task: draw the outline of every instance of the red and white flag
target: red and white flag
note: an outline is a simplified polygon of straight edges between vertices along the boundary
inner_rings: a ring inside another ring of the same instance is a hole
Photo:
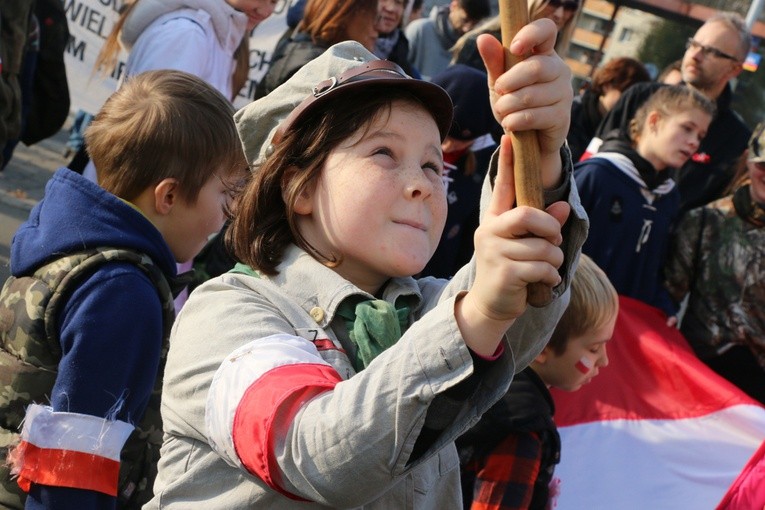
[[[739,476],[728,491],[718,506],[716,510],[742,510],[765,509],[765,440],[747,464]]]
[[[620,311],[613,339],[608,346],[610,364],[590,383],[574,393],[553,390],[556,407],[555,419],[562,439],[561,461],[554,474],[561,481],[557,510],[580,509],[658,510],[663,509],[714,509],[751,459],[765,439],[765,408],[709,369],[698,360],[681,334],[665,325],[665,316],[659,310],[632,299],[620,297]]]

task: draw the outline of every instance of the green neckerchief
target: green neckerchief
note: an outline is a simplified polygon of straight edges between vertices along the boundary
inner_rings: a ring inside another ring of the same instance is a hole
[[[240,262],[237,262],[232,269],[228,271],[230,273],[243,274],[251,276],[256,278],[260,278],[260,274],[250,266]]]
[[[350,339],[356,347],[356,356],[352,363],[357,372],[363,370],[374,358],[397,342],[407,327],[411,308],[412,296],[403,296],[398,299],[395,306],[386,301],[378,299],[368,299],[357,295],[353,295],[343,300],[338,307],[336,314],[344,320]],[[259,273],[246,264],[238,263],[228,272],[246,274],[260,279]]]
[[[395,306],[386,301],[378,299],[367,299],[360,296],[351,296],[342,301],[337,310],[337,315],[344,319],[350,339],[357,346],[356,355],[352,363],[357,372],[362,370],[368,366],[374,358],[397,342],[407,327],[411,308],[408,297],[403,297],[398,299]]]

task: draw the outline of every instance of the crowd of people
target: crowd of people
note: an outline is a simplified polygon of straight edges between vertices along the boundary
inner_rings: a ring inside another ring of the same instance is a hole
[[[123,81],[95,116],[79,125],[88,166],[59,169],[12,242],[11,275],[0,295],[0,507],[15,509],[295,508],[542,509],[554,506],[558,491],[554,470],[562,454],[550,388],[575,391],[608,365],[607,347],[617,321],[620,294],[664,311],[668,325],[679,328],[700,360],[754,399],[765,405],[765,318],[758,304],[765,301],[765,123],[751,130],[731,107],[732,85],[752,44],[749,30],[737,13],[714,14],[688,39],[683,57],[655,81],[640,61],[622,56],[603,64],[576,98],[564,57],[582,7],[580,0],[532,0],[528,4],[530,22],[515,35],[509,50],[535,64],[506,68],[496,1],[452,0],[424,12],[421,0],[302,0],[291,2],[286,29],[252,102],[235,112],[232,101],[247,78],[249,37],[274,11],[276,0],[134,0],[127,2],[96,63],[110,70],[120,46],[129,52]],[[543,209],[516,204],[513,131],[537,132]],[[0,143],[22,136],[22,107],[4,109]],[[3,85],[18,90],[24,61],[19,52],[4,54]],[[549,287],[552,302],[529,306],[530,284]],[[27,20],[13,40],[26,44],[33,12],[18,5],[17,18]]]

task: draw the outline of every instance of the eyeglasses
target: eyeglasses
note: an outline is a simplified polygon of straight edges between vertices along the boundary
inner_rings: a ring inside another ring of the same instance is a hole
[[[574,11],[578,10],[579,6],[579,2],[572,0],[549,0],[547,5],[556,9],[560,7],[567,11]]]
[[[710,46],[706,46],[698,42],[691,38],[688,38],[686,44],[686,50],[689,49],[700,50],[702,54],[706,57],[711,55],[712,56],[721,59],[727,59],[731,60],[735,62],[740,62],[738,58],[723,52],[715,48]]]

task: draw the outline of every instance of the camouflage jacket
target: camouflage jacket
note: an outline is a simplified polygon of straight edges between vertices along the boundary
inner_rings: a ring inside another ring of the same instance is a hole
[[[765,229],[759,220],[741,209],[752,208],[747,185],[732,195],[688,212],[678,224],[665,271],[666,287],[678,303],[688,294],[688,306],[682,321],[681,330],[701,359],[712,358],[729,344],[747,345],[765,368],[765,253]]]
[[[118,502],[121,508],[138,508],[150,498],[162,439],[160,408],[161,377],[168,346],[169,333],[174,317],[173,297],[168,282],[162,272],[148,256],[132,250],[113,248],[100,248],[62,257],[38,268],[32,276],[9,277],[0,294],[0,392],[0,455],[4,461],[7,451],[19,441],[19,434],[26,407],[32,403],[49,404],[48,399],[56,379],[58,364],[62,354],[58,336],[57,314],[72,291],[83,281],[105,263],[118,261],[135,264],[149,277],[155,286],[163,304],[164,335],[160,371],[145,414],[123,448],[121,455]],[[24,496],[9,475],[8,468],[4,466],[0,471],[2,482],[0,489],[0,506],[9,507],[17,500],[22,508]]]

